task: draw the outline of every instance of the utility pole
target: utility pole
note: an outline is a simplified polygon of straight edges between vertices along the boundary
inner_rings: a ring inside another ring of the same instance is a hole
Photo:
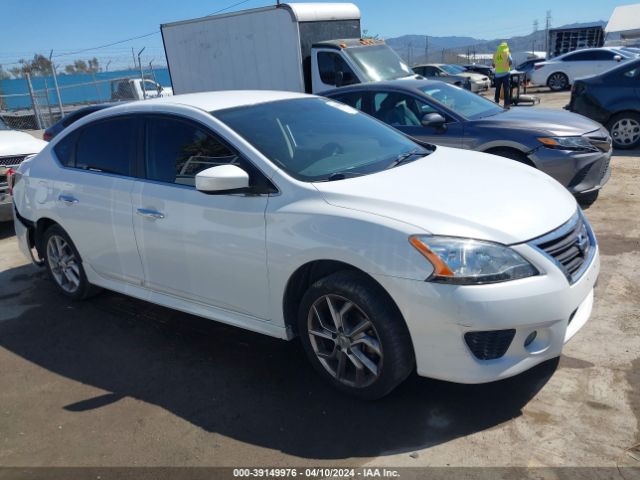
[[[539,27],[539,23],[537,19],[536,18],[533,22],[533,33],[535,33],[537,32]]]
[[[64,116],[63,107],[59,88],[57,78],[56,68],[52,60],[53,50],[50,51],[49,60],[51,69],[54,82],[54,87],[56,92],[60,114],[61,117]]]
[[[132,53],[133,63],[133,69],[135,70],[136,65],[136,61],[135,54],[133,46],[131,49]]]
[[[549,31],[551,24],[551,10],[547,10],[546,12],[545,29],[545,50],[547,54],[547,58],[549,58]]]
[[[429,51],[429,46],[428,35],[426,35],[425,38],[425,63],[428,63]]]
[[[138,53],[138,64],[140,71],[141,81],[143,93],[143,99],[146,99],[146,91],[144,82],[144,78],[142,66],[141,61],[141,55],[143,51],[144,51],[146,47],[143,47]]]

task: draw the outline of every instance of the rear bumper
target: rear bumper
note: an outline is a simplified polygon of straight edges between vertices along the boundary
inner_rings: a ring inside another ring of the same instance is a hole
[[[408,326],[413,343],[418,375],[462,383],[485,383],[513,376],[560,355],[564,344],[586,323],[592,311],[594,286],[599,273],[599,255],[597,251],[586,271],[576,283],[570,285],[563,273],[547,257],[525,245],[514,246],[544,273],[535,277],[496,284],[472,286],[457,286],[386,277],[376,277],[396,302]],[[515,333],[505,353],[500,358],[481,360],[474,355],[465,340],[465,333],[471,332],[500,330],[514,329]],[[525,347],[525,339],[535,331],[537,337]]]

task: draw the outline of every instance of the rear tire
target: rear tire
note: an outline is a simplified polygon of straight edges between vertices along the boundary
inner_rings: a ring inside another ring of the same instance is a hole
[[[50,277],[61,293],[74,300],[82,300],[94,295],[100,291],[98,287],[91,285],[86,276],[79,253],[67,233],[58,225],[52,225],[45,232],[42,241],[45,265]]]
[[[640,146],[640,114],[635,112],[623,112],[613,116],[607,124],[607,128],[611,135],[614,147],[621,149],[632,149]]]
[[[403,318],[396,306],[381,286],[362,273],[347,270],[334,273],[315,282],[303,296],[298,315],[298,329],[303,347],[311,363],[321,376],[337,389],[350,395],[369,400],[380,398],[388,394],[412,372],[415,362],[410,335]]]
[[[547,86],[553,91],[562,91],[567,89],[570,87],[569,80],[566,74],[559,72],[555,72],[549,76],[547,82]]]

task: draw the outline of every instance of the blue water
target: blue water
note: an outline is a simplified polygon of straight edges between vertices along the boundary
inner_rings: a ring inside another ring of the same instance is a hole
[[[109,101],[111,96],[111,86],[108,80],[121,77],[140,77],[140,70],[123,70],[110,72],[101,72],[94,74],[82,74],[58,75],[57,79],[63,105],[103,102]],[[0,80],[0,95],[27,94],[14,97],[4,97],[5,107],[10,110],[29,108],[32,106],[26,79]],[[57,99],[52,76],[46,77],[31,77],[32,85],[37,94],[40,103],[46,108],[47,94],[43,91],[48,87],[48,102],[53,106],[57,106]],[[167,68],[153,69],[153,76],[150,70],[144,70],[145,76],[154,79],[163,86],[172,86]],[[77,84],[87,84],[82,86],[68,87]]]

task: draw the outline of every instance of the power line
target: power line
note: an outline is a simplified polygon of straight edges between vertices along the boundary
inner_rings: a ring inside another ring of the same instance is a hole
[[[214,14],[220,13],[236,6],[238,6],[248,2],[252,0],[243,0],[239,2],[238,2],[221,9],[207,15],[209,16],[216,15]]]

